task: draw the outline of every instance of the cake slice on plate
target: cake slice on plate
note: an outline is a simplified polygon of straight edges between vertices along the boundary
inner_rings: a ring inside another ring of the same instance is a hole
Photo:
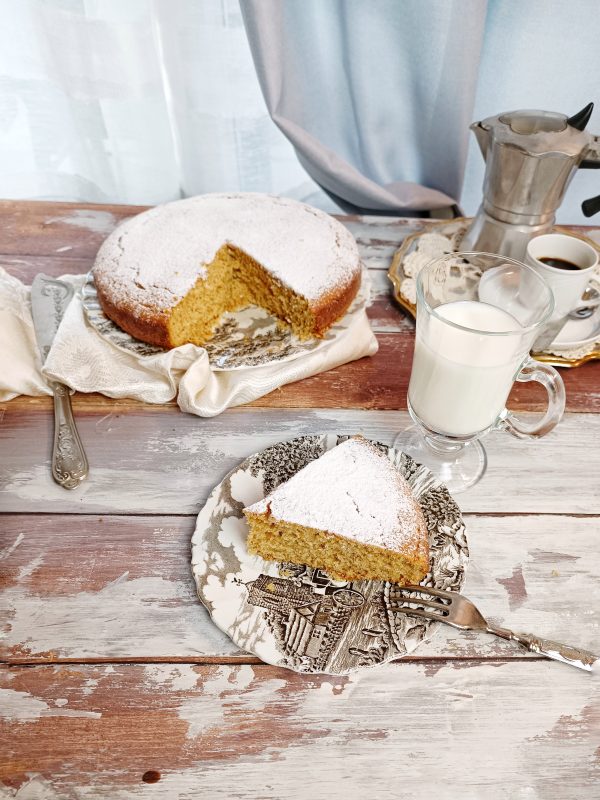
[[[355,436],[338,445],[305,467],[263,499],[243,510],[249,524],[248,551],[267,560],[298,563],[323,569],[333,578],[342,580],[377,579],[400,583],[417,583],[427,574],[429,565],[428,531],[422,512],[407,482],[383,452],[362,436]]]

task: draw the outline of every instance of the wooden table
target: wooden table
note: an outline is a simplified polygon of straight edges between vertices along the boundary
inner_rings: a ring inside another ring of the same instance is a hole
[[[90,478],[79,490],[64,491],[50,480],[51,400],[22,397],[0,406],[0,618],[2,622],[0,697],[0,797],[35,798],[315,798],[577,798],[600,798],[600,682],[579,671],[534,657],[487,635],[444,630],[407,659],[351,677],[304,676],[265,665],[238,649],[212,624],[195,596],[188,551],[196,515],[210,490],[238,460],[278,440],[320,431],[359,432],[389,443],[407,424],[406,397],[414,327],[391,300],[385,273],[397,244],[423,221],[341,218],[359,241],[376,290],[370,316],[381,346],[377,355],[286,387],[254,403],[207,420],[184,414],[174,405],[153,406],[94,395],[76,395],[74,407],[91,466]],[[496,621],[600,651],[600,364],[564,371],[569,412],[554,433],[539,442],[523,442],[499,433],[488,437],[489,470],[483,482],[457,499],[465,512],[471,555],[465,591]],[[0,204],[0,264],[28,284],[39,270],[51,275],[88,271],[100,243],[120,220],[141,208],[5,201]],[[544,404],[541,389],[522,383],[512,395],[511,406],[530,414]]]

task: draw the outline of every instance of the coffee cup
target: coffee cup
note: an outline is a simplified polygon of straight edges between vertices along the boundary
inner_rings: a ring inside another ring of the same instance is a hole
[[[564,320],[572,312],[578,309],[600,306],[600,277],[596,271],[599,261],[599,251],[589,243],[575,236],[557,233],[539,235],[529,241],[525,261],[548,283],[554,295],[555,308],[549,324]],[[595,295],[591,300],[584,296],[589,294]]]

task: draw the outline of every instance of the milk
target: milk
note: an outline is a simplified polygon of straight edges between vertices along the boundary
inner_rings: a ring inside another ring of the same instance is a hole
[[[472,330],[462,330],[446,324],[430,314],[420,314],[418,318],[414,358],[408,396],[412,410],[425,425],[436,432],[452,436],[469,436],[483,431],[495,422],[504,408],[516,375],[528,351],[529,340],[520,333],[502,336],[485,335]],[[521,327],[516,319],[501,309],[485,303],[473,301],[460,301],[440,305],[434,310],[438,316],[455,323],[478,331],[499,332],[519,331]]]

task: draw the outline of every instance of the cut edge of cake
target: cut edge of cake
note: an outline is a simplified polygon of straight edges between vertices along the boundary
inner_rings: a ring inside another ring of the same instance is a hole
[[[215,194],[172,202],[149,210],[122,223],[101,246],[92,271],[101,308],[112,321],[135,338],[168,349],[190,342],[201,346],[211,339],[222,316],[253,304],[264,309],[301,339],[322,338],[330,327],[347,312],[360,287],[362,267],[356,243],[349,231],[326,213],[286,198],[251,193]]]

